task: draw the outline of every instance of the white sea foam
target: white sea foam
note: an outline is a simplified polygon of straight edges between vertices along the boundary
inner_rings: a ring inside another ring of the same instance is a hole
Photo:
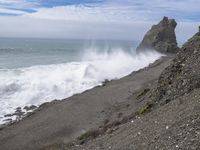
[[[158,52],[150,51],[145,53],[137,54],[139,55],[127,53],[121,50],[117,50],[109,53],[108,52],[100,53],[96,51],[91,52],[89,49],[83,56],[81,61],[77,62],[73,62],[61,64],[46,65],[40,66],[35,66],[26,68],[22,68],[5,70],[6,69],[0,70],[0,124],[3,123],[4,117],[2,117],[6,114],[13,113],[16,107],[23,107],[29,105],[39,105],[46,102],[56,99],[61,99],[74,95],[72,94],[80,93],[95,86],[99,85],[106,79],[111,79],[120,78],[132,72],[144,67],[153,62],[161,56]]]

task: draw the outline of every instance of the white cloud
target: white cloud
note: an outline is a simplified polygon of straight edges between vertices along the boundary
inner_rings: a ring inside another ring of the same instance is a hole
[[[9,14],[18,15],[26,14],[26,12],[19,10],[15,10],[3,8],[0,8],[0,13],[5,13]]]
[[[108,22],[110,23],[102,22],[87,22],[59,20],[51,20],[45,19],[31,18],[23,16],[13,17],[2,17],[4,16],[0,17],[0,25],[1,23],[0,35],[3,35],[5,37],[29,37],[52,38],[72,38],[95,39],[121,39],[136,40],[142,38],[142,34],[141,33],[145,32],[148,28],[150,24],[148,23],[140,22],[130,23]]]
[[[28,14],[26,16],[37,18],[45,19],[62,20],[84,21],[96,21],[100,22],[101,21],[118,21],[118,22],[123,20],[126,21],[131,19],[132,15],[129,14],[133,12],[127,11],[127,8],[122,7],[104,6],[98,6],[90,7],[82,5],[74,6],[76,5],[71,5],[69,6],[61,6],[50,8],[42,8],[38,10],[38,11],[34,13]]]
[[[185,13],[190,16],[198,13],[195,12],[200,12],[199,6],[197,5],[197,0],[179,0],[175,1],[173,0],[154,0],[150,1],[144,0],[139,1],[133,0],[110,0],[100,4],[59,6],[51,8],[41,8],[37,7],[37,4],[30,3],[24,0],[8,0],[7,3],[13,2],[12,7],[18,6],[22,8],[28,5],[32,5],[38,11],[33,13],[24,13],[19,10],[10,10],[1,7],[1,3],[5,3],[5,0],[0,0],[0,12],[10,12],[19,14],[23,13],[23,16],[10,17],[6,16],[0,16],[0,22],[1,26],[0,31],[0,36],[13,37],[32,37],[55,38],[86,38],[91,39],[95,38],[102,39],[117,39],[140,40],[146,31],[150,28],[153,23],[157,23],[164,15],[178,19],[180,23],[179,23],[177,31],[179,41],[184,41],[197,31],[198,22],[195,20],[193,21],[185,15]],[[189,22],[184,21],[189,19]]]
[[[0,13],[5,14],[18,15],[22,15],[27,13],[26,9],[27,10],[33,10],[37,8],[38,8],[39,4],[39,3],[34,2],[30,2],[26,0],[0,0]]]
[[[39,3],[37,2],[33,2],[32,0],[32,2],[25,0],[0,0],[0,5],[3,6],[11,7],[15,8],[13,7],[18,8],[31,7],[39,5]]]
[[[89,39],[111,39],[134,40],[141,40],[146,31],[150,29],[151,26],[157,22],[117,22],[87,22],[59,20],[53,20],[33,18],[26,17],[22,16],[14,17],[5,17],[1,16],[0,19],[1,28],[0,31],[0,35],[6,37],[29,37],[50,38],[54,38]],[[178,22],[177,31],[177,36],[179,43],[181,43],[192,36],[198,29],[198,22],[194,23],[184,22]]]
[[[99,4],[77,5],[59,6],[51,8],[37,8],[37,12],[29,14],[28,15],[35,18],[49,19],[60,20],[67,20],[86,21],[90,20],[95,21],[138,21],[157,20],[165,15],[171,17],[177,18],[175,19],[192,21],[191,18],[194,18],[200,11],[200,6],[197,5],[199,0],[176,0],[178,1],[170,0],[150,0],[152,1],[142,0],[138,1],[134,0],[110,0]]]
[[[23,2],[23,3],[27,1],[23,0],[0,0],[0,3],[5,4],[14,4],[12,3],[18,4]]]

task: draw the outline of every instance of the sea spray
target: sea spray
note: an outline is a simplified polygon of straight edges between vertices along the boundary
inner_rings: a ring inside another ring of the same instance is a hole
[[[80,61],[59,64],[47,65],[41,65],[24,68],[10,69],[1,69],[0,72],[0,124],[3,123],[4,115],[14,113],[16,107],[22,107],[29,105],[39,105],[45,102],[51,101],[55,99],[61,99],[69,97],[77,93],[80,93],[86,90],[94,87],[101,84],[105,79],[109,80],[124,77],[132,72],[144,67],[158,59],[162,55],[154,51],[144,52],[137,55],[133,53],[124,51],[120,49],[116,49],[115,51],[107,51],[101,52],[93,50],[94,51],[88,50],[83,56]]]

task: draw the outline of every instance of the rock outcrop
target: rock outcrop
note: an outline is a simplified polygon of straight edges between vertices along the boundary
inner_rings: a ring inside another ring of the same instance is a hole
[[[156,95],[156,98],[158,101],[166,103],[176,98],[185,94],[187,94],[194,90],[198,88],[200,88],[200,71],[199,67],[200,61],[200,30],[199,32],[186,42],[176,56],[171,65],[164,70],[161,75],[159,79],[158,84]]]
[[[176,21],[173,19],[168,19],[168,17],[164,17],[157,25],[153,25],[151,29],[147,32],[139,46],[138,46],[136,51],[139,52],[151,49],[153,49],[159,52],[164,53],[177,53],[177,52],[179,49],[177,45],[176,37],[175,33],[175,29],[177,25]]]

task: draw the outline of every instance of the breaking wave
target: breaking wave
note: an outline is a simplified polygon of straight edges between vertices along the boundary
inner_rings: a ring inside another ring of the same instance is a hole
[[[90,50],[86,51],[82,57],[80,61],[60,64],[44,65],[33,66],[28,68],[6,69],[1,69],[0,72],[0,123],[3,123],[4,117],[5,114],[9,114],[14,112],[16,107],[22,107],[30,105],[39,105],[45,102],[48,102],[55,99],[62,99],[84,91],[92,88],[100,84],[106,79],[110,80],[123,77],[129,74],[133,71],[135,71],[148,65],[158,59],[162,55],[154,51],[151,51],[143,53],[137,54],[137,55],[133,53],[124,51],[119,49],[114,51],[109,52],[107,51],[99,53],[98,51]]]

